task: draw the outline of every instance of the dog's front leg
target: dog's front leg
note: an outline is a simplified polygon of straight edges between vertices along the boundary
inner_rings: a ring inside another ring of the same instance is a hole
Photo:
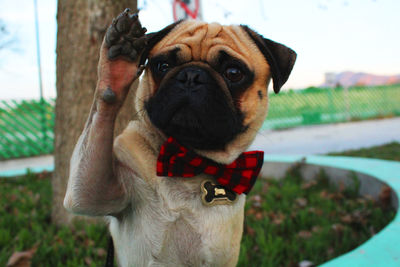
[[[107,32],[101,48],[98,70],[98,81],[95,95],[90,114],[83,131],[75,147],[70,164],[70,173],[66,195],[64,201],[64,207],[75,213],[95,216],[112,214],[120,211],[127,205],[127,198],[124,187],[114,172],[115,164],[113,154],[113,134],[116,117],[125,99],[131,84],[138,77],[138,67],[139,55],[146,43],[144,35],[145,29],[141,27],[137,15],[130,15],[129,10],[125,10],[112,23]]]

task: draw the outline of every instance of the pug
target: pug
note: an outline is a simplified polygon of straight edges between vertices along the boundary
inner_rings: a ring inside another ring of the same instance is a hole
[[[90,115],[74,150],[70,165],[70,175],[64,203],[65,208],[74,213],[107,218],[119,266],[233,266],[237,264],[243,228],[245,198],[254,181],[248,182],[247,186],[231,185],[212,171],[217,167],[237,165],[236,161],[251,144],[267,115],[268,99],[267,89],[272,79],[274,92],[277,93],[288,78],[296,59],[296,53],[288,47],[265,38],[243,25],[224,26],[219,24],[188,20],[175,23],[158,32],[146,34],[137,17],[125,9],[112,23],[107,32],[101,48],[98,70],[98,81]],[[134,102],[137,112],[137,120],[131,121],[124,131],[114,140],[113,135],[115,120],[133,81],[139,77],[143,70]],[[190,162],[198,165],[205,164],[202,172],[190,170],[191,176],[182,171],[180,176],[169,173],[172,168],[186,170],[186,166],[164,168],[164,162],[175,162],[177,157],[159,162],[169,151],[164,146],[167,142],[178,144],[178,154],[191,154]],[[230,172],[233,181],[238,177]]]

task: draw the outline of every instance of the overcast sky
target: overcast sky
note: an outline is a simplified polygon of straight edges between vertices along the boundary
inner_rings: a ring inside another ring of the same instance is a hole
[[[215,21],[224,24],[246,24],[266,37],[289,46],[298,53],[298,59],[292,74],[284,88],[303,88],[314,85],[320,85],[324,79],[324,73],[346,71],[367,72],[377,74],[400,74],[400,37],[399,33],[400,23],[400,0],[309,0],[305,1],[293,0],[246,0],[202,0],[203,19],[209,22]],[[0,19],[4,21],[15,41],[10,49],[0,50],[0,65],[1,99],[20,98],[37,98],[39,94],[36,61],[36,48],[33,0],[0,0]],[[45,98],[56,96],[55,83],[56,9],[58,3],[54,0],[38,0],[40,21],[39,19],[44,91]],[[143,9],[140,15],[142,23],[151,31],[157,31],[172,22],[172,0],[139,0],[139,6]]]

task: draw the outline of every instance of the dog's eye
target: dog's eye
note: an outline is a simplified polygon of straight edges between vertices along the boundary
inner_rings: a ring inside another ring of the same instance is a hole
[[[168,71],[170,67],[168,63],[164,62],[159,62],[157,66],[158,71],[162,72],[166,72]]]
[[[236,83],[239,82],[243,79],[243,75],[242,71],[238,68],[234,67],[229,67],[225,70],[224,75],[229,81]]]

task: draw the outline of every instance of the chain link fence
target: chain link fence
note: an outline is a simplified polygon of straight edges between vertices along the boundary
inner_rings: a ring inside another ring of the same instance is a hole
[[[393,85],[389,86],[363,87],[337,88],[311,88],[303,90],[291,90],[287,92],[282,92],[276,95],[271,93],[269,96],[269,112],[266,120],[263,126],[264,129],[279,129],[307,125],[362,120],[373,118],[385,117],[400,116],[400,85]]]
[[[41,100],[24,100],[20,101],[12,100],[7,101],[3,100],[0,101],[0,160],[13,158],[26,157],[53,153],[54,127],[54,120],[55,114],[54,109],[55,101],[51,99],[47,100]]]
[[[262,129],[278,129],[317,124],[332,123],[384,117],[400,116],[400,84],[390,86],[337,88],[326,89],[318,88],[311,88],[303,90],[292,90],[275,95],[272,92],[269,96],[269,113]],[[49,154],[53,152],[54,128],[54,99],[44,100],[0,101],[0,160],[22,157],[34,156],[44,154]]]

